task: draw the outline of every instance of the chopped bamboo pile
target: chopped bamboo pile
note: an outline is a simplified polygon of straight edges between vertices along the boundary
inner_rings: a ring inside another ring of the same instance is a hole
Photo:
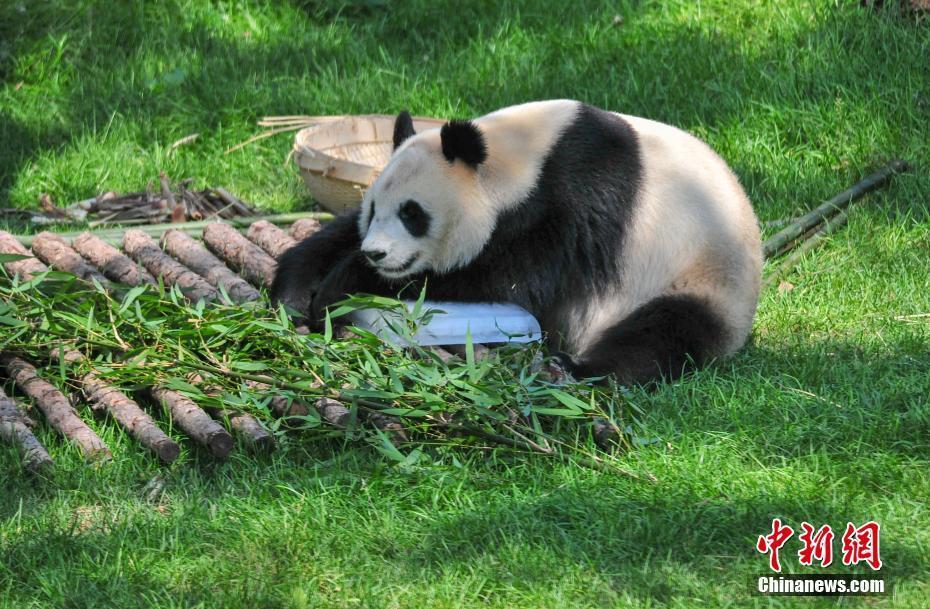
[[[284,214],[253,218],[251,223],[237,217],[216,221],[201,221],[68,233],[43,233],[30,237],[18,237],[0,230],[0,252],[6,273],[23,281],[33,279],[52,268],[66,272],[110,290],[115,285],[134,286],[159,283],[177,287],[191,302],[218,300],[223,293],[233,302],[258,301],[274,277],[276,258],[297,242],[313,234],[330,214]],[[74,350],[50,354],[51,371],[61,364],[92,412],[104,413],[162,462],[171,463],[181,454],[181,445],[166,433],[159,421],[159,413],[194,442],[203,446],[216,458],[226,458],[235,448],[234,434],[248,446],[262,450],[272,450],[276,439],[260,421],[250,414],[223,407],[202,408],[189,397],[169,387],[146,387],[131,397],[94,372],[87,357]],[[904,161],[897,160],[788,224],[764,244],[765,258],[785,257],[769,274],[768,283],[786,272],[809,251],[847,221],[850,204],[908,168]],[[0,352],[0,368],[57,432],[78,447],[90,461],[110,458],[110,449],[84,421],[87,411],[79,408],[43,375],[41,363],[28,361],[16,353]],[[407,433],[400,419],[373,401],[355,400],[362,407],[358,414],[346,407],[339,395],[300,402],[274,393],[280,385],[273,378],[255,376],[251,389],[269,394],[268,411],[286,424],[296,424],[312,413],[333,428],[346,429],[359,416],[390,439],[403,443]],[[26,469],[37,472],[52,464],[49,455],[31,432],[31,421],[6,394],[0,393],[0,441],[19,447]],[[447,434],[470,434],[493,444],[515,446],[549,454],[551,449],[469,428],[450,421],[439,421]],[[613,424],[595,425],[595,438],[601,446],[616,444],[622,432]],[[426,352],[442,361],[466,356],[460,346],[432,347]],[[490,354],[485,346],[475,345],[470,357],[479,360]],[[214,189],[222,201],[238,200],[222,189]],[[559,370],[546,372],[557,381]]]

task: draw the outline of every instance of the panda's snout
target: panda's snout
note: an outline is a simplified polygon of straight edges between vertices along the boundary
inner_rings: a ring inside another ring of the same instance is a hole
[[[382,260],[387,256],[387,252],[382,250],[377,250],[373,249],[369,250],[365,249],[362,249],[361,252],[366,259],[372,264],[376,264]]]

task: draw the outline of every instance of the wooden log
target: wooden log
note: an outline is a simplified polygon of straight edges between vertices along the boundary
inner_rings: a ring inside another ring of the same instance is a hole
[[[320,229],[321,225],[319,220],[312,218],[302,218],[293,222],[290,227],[289,232],[292,238],[296,241],[301,241],[309,237]]]
[[[301,219],[312,218],[323,222],[331,220],[334,216],[327,212],[290,212],[292,213],[276,214],[263,216],[235,217],[223,221],[237,228],[246,228],[254,221],[263,219],[277,225],[289,225]],[[190,234],[199,234],[206,225],[217,221],[216,219],[175,224],[171,223],[151,224],[135,228],[154,237],[160,237],[164,231],[171,229],[182,230]],[[120,245],[126,229],[121,227],[112,227],[93,231],[95,235],[106,242],[115,245]],[[25,247],[30,247],[33,235],[13,235]],[[58,235],[67,240],[72,239],[84,231],[58,233]]]
[[[28,280],[32,279],[34,275],[47,271],[48,267],[36,258],[19,241],[16,237],[5,231],[0,230],[0,253],[14,254],[28,256],[29,258],[17,261],[4,263],[4,267],[9,274],[13,276],[18,276],[24,280]]]
[[[251,224],[246,234],[247,238],[262,248],[272,257],[276,259],[286,250],[296,245],[296,241],[284,230],[265,220],[260,220]]]
[[[221,223],[211,223],[203,230],[203,239],[208,248],[214,253],[239,271],[249,282],[258,287],[270,287],[274,277],[276,266],[275,260],[258,246],[251,242],[229,225]]]
[[[36,407],[41,410],[52,426],[69,440],[78,445],[88,459],[110,458],[111,454],[107,446],[97,435],[78,415],[68,398],[49,382],[39,377],[34,366],[22,359],[4,352],[0,357],[0,365],[4,366],[8,374],[22,391],[32,399]]]
[[[224,288],[232,300],[238,302],[253,301],[260,298],[260,292],[231,270],[199,242],[184,232],[175,230],[169,230],[162,236],[162,243],[165,250],[186,266],[207,280],[212,286]]]
[[[232,412],[214,408],[208,408],[207,412],[216,420],[227,420],[232,430],[250,446],[266,453],[275,449],[276,443],[273,435],[252,415],[242,412]]]
[[[351,418],[351,411],[340,402],[334,399],[324,397],[317,399],[314,403],[314,407],[325,422],[337,428],[344,429],[348,426]]]
[[[221,459],[227,457],[232,450],[234,445],[233,437],[216,421],[211,418],[207,413],[191,400],[182,394],[166,388],[156,387],[150,389],[149,393],[154,400],[168,410],[174,422],[191,438],[207,447],[214,456]]]
[[[106,277],[113,281],[127,285],[134,286],[144,284],[157,285],[155,278],[142,267],[117,249],[94,234],[89,232],[83,232],[72,239],[72,247],[91,263],[101,270]]]
[[[117,388],[103,380],[91,371],[82,375],[75,375],[81,386],[81,391],[94,410],[105,410],[116,420],[118,424],[142,445],[153,452],[160,459],[167,464],[174,462],[180,454],[180,446],[164,433],[150,416],[134,401]],[[64,360],[72,366],[81,362],[84,358],[80,352],[71,350],[64,354]],[[58,356],[53,352],[53,358]]]
[[[29,419],[21,412],[12,399],[7,396],[0,387],[0,441],[15,445],[20,450],[25,468],[29,471],[35,473],[52,466],[53,462],[47,451],[30,430],[28,423]]]
[[[154,276],[161,277],[166,284],[179,286],[183,294],[194,303],[200,299],[215,300],[219,293],[204,279],[191,270],[162,251],[151,237],[142,231],[133,229],[125,232],[123,239],[124,249],[131,257],[141,264]]]
[[[32,244],[33,251],[39,259],[51,266],[74,275],[81,279],[89,282],[96,281],[104,287],[108,287],[110,283],[108,279],[92,265],[87,263],[83,257],[56,234],[48,232],[42,232],[34,237]]]
[[[825,219],[846,208],[849,204],[886,183],[892,177],[897,174],[908,170],[908,164],[902,160],[896,160],[879,170],[867,176],[851,187],[843,191],[811,211],[799,218],[764,242],[763,247],[764,256],[768,258],[780,250],[788,243],[796,239]]]

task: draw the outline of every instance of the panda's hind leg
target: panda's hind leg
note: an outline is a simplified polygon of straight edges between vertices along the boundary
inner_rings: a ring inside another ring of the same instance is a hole
[[[640,307],[627,317],[606,330],[591,347],[567,364],[576,378],[613,375],[623,384],[649,384],[664,379],[671,380],[679,377],[690,364],[700,365],[713,355],[725,341],[725,325],[704,301],[695,297],[678,295],[658,297]]]

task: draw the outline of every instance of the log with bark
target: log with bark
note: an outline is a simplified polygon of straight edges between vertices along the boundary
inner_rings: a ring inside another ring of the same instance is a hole
[[[321,225],[319,220],[311,218],[303,218],[295,221],[291,224],[289,231],[291,237],[297,241],[303,240],[311,236],[321,228]]]
[[[221,223],[212,223],[203,229],[203,240],[209,249],[240,272],[249,282],[258,287],[270,287],[273,280],[276,267],[276,261],[261,248],[250,241],[231,226]]]
[[[34,435],[30,428],[32,421],[23,414],[13,401],[0,389],[0,441],[15,445],[22,454],[23,462],[26,469],[31,472],[40,472],[54,463],[47,451]]]
[[[78,415],[68,398],[52,384],[39,376],[34,366],[21,358],[8,353],[1,353],[0,358],[0,365],[4,366],[9,376],[23,392],[31,398],[38,409],[42,411],[51,425],[69,440],[78,445],[88,459],[110,458],[111,454],[107,446],[97,435]]]
[[[134,401],[116,387],[108,383],[91,371],[80,375],[74,375],[80,386],[84,397],[94,410],[104,410],[112,416],[122,428],[165,463],[169,464],[176,460],[180,453],[180,446],[164,433],[150,416]],[[74,368],[85,359],[80,352],[72,350],[64,353],[64,360]],[[53,357],[57,357],[57,353],[53,353]]]
[[[234,411],[227,411],[216,408],[207,408],[206,410],[214,419],[227,421],[231,429],[250,446],[258,450],[266,452],[274,450],[276,443],[273,435],[253,416],[247,413]]]
[[[150,273],[115,247],[107,243],[91,232],[83,232],[72,239],[72,245],[77,252],[102,271],[105,276],[113,281],[131,286],[145,284],[156,285],[157,281]]]
[[[125,232],[123,239],[124,249],[131,257],[141,264],[153,275],[161,278],[168,285],[177,285],[188,299],[196,303],[199,299],[214,300],[218,295],[217,291],[204,279],[191,270],[162,251],[154,240],[144,232],[133,229]]]
[[[0,253],[28,256],[28,258],[16,261],[4,263],[4,267],[11,276],[18,276],[24,280],[30,280],[34,275],[47,271],[49,269],[23,246],[16,237],[5,231],[0,230]]]
[[[175,391],[161,387],[150,388],[149,393],[153,400],[162,405],[170,414],[172,419],[186,434],[199,443],[207,447],[214,456],[221,459],[227,457],[233,448],[234,442],[232,437],[223,426],[213,419],[202,409],[189,398]]]
[[[106,288],[110,285],[109,280],[94,266],[88,263],[83,257],[56,234],[48,232],[42,232],[35,236],[32,242],[32,250],[40,260],[53,267],[72,274],[83,280],[90,282],[96,281]]]
[[[208,281],[212,286],[224,288],[232,300],[238,302],[252,301],[260,299],[260,292],[239,276],[232,271],[220,260],[204,247],[201,243],[182,231],[170,230],[162,236],[162,242],[164,249],[183,264]]]
[[[278,259],[283,252],[297,244],[296,241],[284,230],[265,220],[260,220],[251,224],[246,234],[247,238],[262,248],[273,258]]]

